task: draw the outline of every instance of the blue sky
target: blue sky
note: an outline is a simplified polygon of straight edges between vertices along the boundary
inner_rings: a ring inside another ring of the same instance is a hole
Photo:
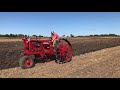
[[[57,32],[60,36],[64,35],[65,34],[66,36],[71,34],[78,35],[82,35],[99,34],[106,34],[113,33],[119,35],[120,35],[120,12],[0,12],[0,34],[22,34],[33,35],[33,34],[37,35],[50,36],[50,32],[53,31]]]

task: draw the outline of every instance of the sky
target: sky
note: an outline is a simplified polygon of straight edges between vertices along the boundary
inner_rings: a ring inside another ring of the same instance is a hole
[[[51,31],[55,31],[57,33],[61,36],[64,35],[68,36],[71,34],[78,36],[76,35],[83,35],[100,34],[111,34],[109,33],[120,35],[120,12],[0,12],[0,34],[16,34],[37,35],[50,36],[51,32]]]

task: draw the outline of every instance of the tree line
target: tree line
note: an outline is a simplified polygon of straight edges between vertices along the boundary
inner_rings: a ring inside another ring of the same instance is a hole
[[[72,34],[70,34],[70,37],[87,37],[85,36],[90,37],[96,37],[109,36],[120,36],[120,35],[112,34],[101,34],[89,35],[84,36],[80,35],[76,36]]]
[[[24,35],[22,34],[0,34],[0,37],[24,37]],[[32,35],[32,37],[37,37],[35,36],[40,37],[44,37],[41,35],[36,36],[38,35]],[[28,34],[27,36],[29,36]]]
[[[0,37],[24,37],[24,35],[22,34],[0,34]],[[94,37],[99,36],[97,37],[102,36],[120,36],[120,35],[112,34],[99,34],[101,35],[96,34],[94,35],[86,35],[85,38],[86,36],[88,37],[92,37],[96,36]],[[85,36],[80,35],[76,36],[72,34],[69,35],[71,36],[67,36],[63,35],[63,37],[83,37]],[[38,35],[32,35],[32,37],[37,37],[35,36],[40,37],[44,37],[46,36]]]
[[[22,37],[24,35],[22,34],[0,34],[0,37]]]

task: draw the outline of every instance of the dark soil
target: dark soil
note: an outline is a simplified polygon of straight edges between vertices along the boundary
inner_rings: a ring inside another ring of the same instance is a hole
[[[18,61],[20,57],[21,51],[23,48],[23,43],[21,42],[1,42],[0,45],[0,69],[2,69],[16,67],[18,66]]]
[[[76,55],[78,55],[86,53],[93,51],[100,50],[101,49],[108,48],[120,45],[120,39],[118,38],[110,38],[112,39],[109,38],[107,39],[94,39],[90,41],[85,42],[81,42],[72,44],[73,50],[73,56]]]
[[[16,67],[20,66],[18,64],[18,62],[20,58],[21,51],[23,48],[23,42],[0,42],[0,69],[3,69]],[[73,51],[73,56],[86,53],[93,51],[99,50],[102,49],[111,47],[120,45],[120,39],[118,38],[108,38],[104,39],[91,39],[91,41],[73,43],[71,42],[72,43]]]

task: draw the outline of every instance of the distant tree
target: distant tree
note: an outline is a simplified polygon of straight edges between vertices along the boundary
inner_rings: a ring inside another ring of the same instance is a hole
[[[18,34],[17,37],[23,37],[25,35],[21,34]]]
[[[96,34],[95,34],[94,36],[100,36]]]
[[[77,37],[84,37],[82,35],[78,35]]]
[[[14,35],[12,34],[8,35],[11,37]]]
[[[65,37],[65,35],[62,35],[62,37]]]
[[[44,37],[41,35],[39,35],[39,37]]]
[[[118,36],[115,34],[109,34],[109,36]]]
[[[104,36],[104,34],[100,34],[100,36]]]
[[[110,36],[108,34],[104,34],[104,36]]]
[[[89,35],[90,37],[95,35]]]
[[[33,35],[31,36],[36,37],[38,35]]]
[[[0,37],[4,37],[4,35],[0,34]]]
[[[72,34],[70,34],[70,37],[74,37],[74,35]]]
[[[9,34],[5,34],[5,37],[9,37]]]

